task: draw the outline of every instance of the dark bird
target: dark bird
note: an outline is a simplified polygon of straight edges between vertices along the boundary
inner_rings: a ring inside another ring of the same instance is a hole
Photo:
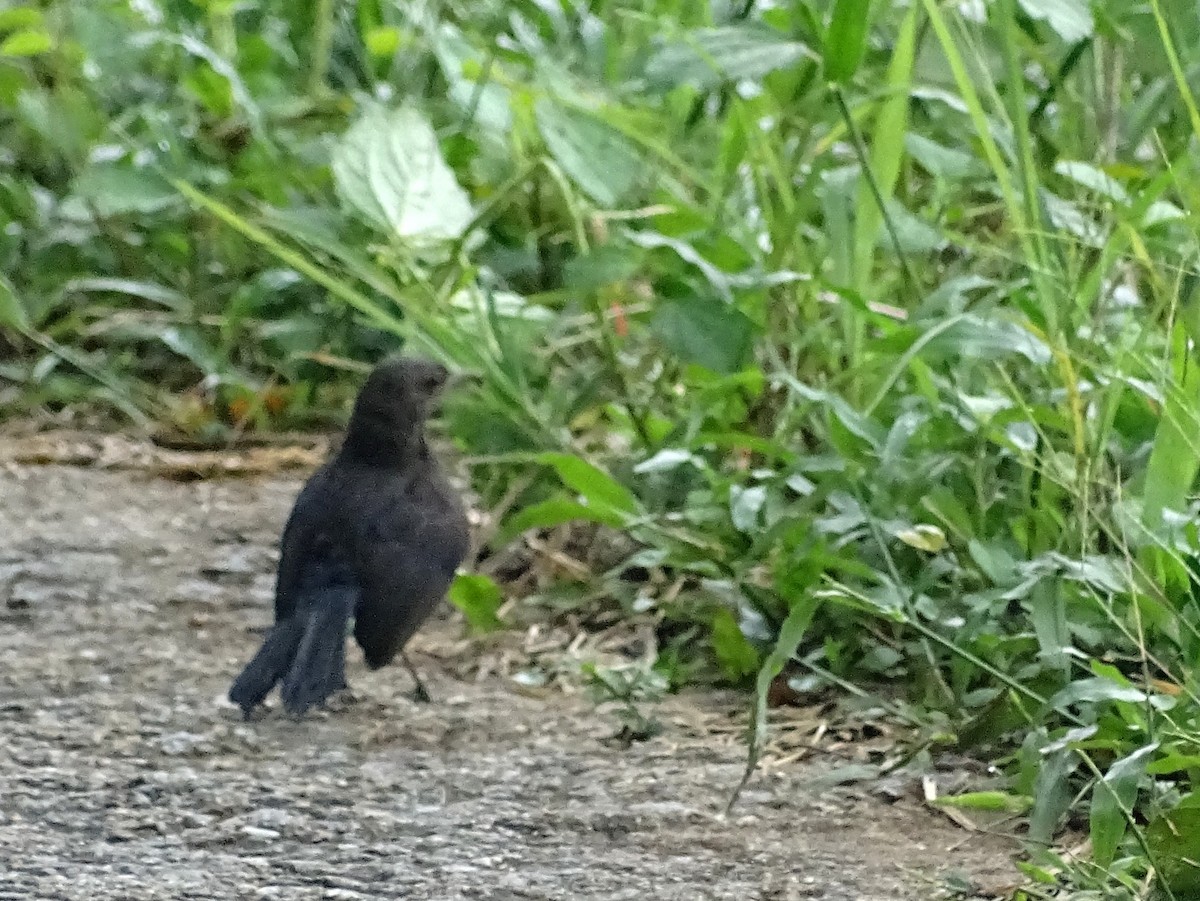
[[[443,597],[469,547],[468,523],[461,503],[444,476],[426,441],[425,423],[449,375],[445,367],[433,362],[399,357],[385,362],[372,371],[358,395],[341,449],[303,486],[285,527],[276,584],[275,622],[258,652],[234,682],[228,697],[248,715],[279,682],[284,707],[295,716],[324,701],[334,692],[345,687],[345,636],[348,619],[354,618],[354,635],[371,670],[383,667],[399,655],[415,681],[417,699],[428,700],[428,694],[404,652],[404,646]]]

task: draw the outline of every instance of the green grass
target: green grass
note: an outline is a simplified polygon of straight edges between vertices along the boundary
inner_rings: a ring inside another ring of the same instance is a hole
[[[542,3],[58,2],[0,5],[0,371],[0,415],[91,409],[217,442],[248,429],[302,428],[341,408],[362,365],[404,346],[478,374],[482,388],[453,398],[445,417],[485,504],[503,511],[489,553],[528,534],[591,524],[601,548],[619,530],[632,548],[525,600],[532,611],[586,606],[658,623],[657,681],[740,685],[757,701],[752,751],[760,745],[772,681],[882,696],[932,753],[949,746],[996,762],[1005,783],[959,802],[1024,811],[1031,897],[1139,898],[1148,876],[1165,899],[1197,892],[1200,739],[1194,662],[1200,653],[1195,478],[1200,465],[1200,322],[1196,294],[1200,25],[1188,3],[883,2],[683,3],[666,0]],[[482,575],[457,585],[454,599],[480,627],[493,627],[503,592]],[[1063,860],[1054,849],[1065,825],[1091,829],[1091,860]]]

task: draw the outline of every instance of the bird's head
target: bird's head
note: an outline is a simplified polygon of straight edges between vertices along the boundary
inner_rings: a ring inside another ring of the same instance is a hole
[[[450,374],[446,367],[434,361],[405,357],[393,357],[381,363],[371,372],[357,397],[347,436],[347,442],[354,442],[366,451],[376,444],[380,451],[403,450],[422,439],[424,422],[433,410],[438,398],[449,379]]]

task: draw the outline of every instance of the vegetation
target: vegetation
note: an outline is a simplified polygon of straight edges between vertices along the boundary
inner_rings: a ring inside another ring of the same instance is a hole
[[[1200,539],[1192,490],[1200,459],[1200,301],[1193,272],[1200,249],[1200,20],[1185,0],[908,0],[796,0],[792,3],[656,0],[301,3],[296,0],[51,0],[0,6],[0,368],[0,411],[104,409],[205,440],[312,424],[346,398],[349,372],[404,344],[481,376],[479,387],[451,399],[447,429],[469,458],[483,508],[498,510],[490,554],[527,532],[589,529],[602,554],[537,593],[542,604],[651,619],[660,644],[652,676],[671,685],[721,679],[755,691],[760,728],[772,684],[868,689],[925,742],[985,756],[1004,768],[1003,790],[959,799],[1028,813],[1027,897],[1137,898],[1200,893],[1200,684]],[[501,591],[486,574],[460,579],[454,597],[477,625],[494,625]],[[1048,849],[1068,820],[1091,830],[1090,860],[1064,860]],[[603,673],[628,704],[639,687]]]

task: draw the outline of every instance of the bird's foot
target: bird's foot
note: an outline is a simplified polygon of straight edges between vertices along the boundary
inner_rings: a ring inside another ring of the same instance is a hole
[[[424,685],[417,671],[403,650],[398,654],[403,664],[408,671],[414,683],[414,690],[411,698],[417,703],[431,703],[432,699]]]

